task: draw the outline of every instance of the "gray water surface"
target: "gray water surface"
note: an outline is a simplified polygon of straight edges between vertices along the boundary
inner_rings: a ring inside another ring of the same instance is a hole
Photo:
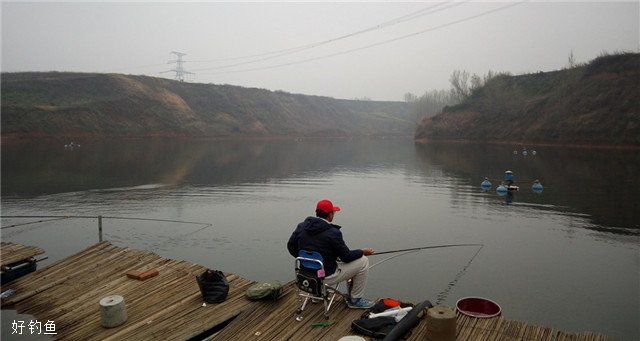
[[[500,304],[505,317],[573,332],[595,331],[626,340],[640,339],[639,258],[640,204],[639,155],[637,151],[526,146],[530,154],[524,156],[520,145],[440,144],[416,145],[409,139],[367,139],[244,141],[75,141],[82,147],[64,148],[65,142],[19,142],[2,144],[2,240],[43,247],[50,258],[40,266],[44,266],[98,242],[97,218],[61,219],[28,224],[45,218],[6,218],[19,215],[98,216],[156,219],[195,222],[202,224],[104,218],[103,238],[117,245],[150,250],[166,257],[186,260],[256,280],[276,279],[286,282],[293,278],[293,260],[286,251],[286,243],[295,226],[314,211],[316,201],[327,197],[342,207],[334,222],[342,226],[346,242],[352,248],[371,247],[383,251],[442,244],[482,243],[484,248],[464,247],[427,250],[390,259],[372,269],[366,293],[371,297],[390,297],[413,301],[431,300],[454,306],[458,299],[467,296],[488,297]],[[506,169],[513,171],[520,190],[509,200],[494,190]],[[479,186],[485,176],[494,179],[492,188],[485,192]],[[538,195],[529,186],[538,178],[546,188]],[[386,259],[387,255],[371,256],[372,263]]]

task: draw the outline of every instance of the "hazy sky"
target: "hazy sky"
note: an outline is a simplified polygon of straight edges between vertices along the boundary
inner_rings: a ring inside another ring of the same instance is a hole
[[[431,89],[449,89],[449,78],[453,70],[465,70],[482,76],[489,71],[505,71],[515,74],[556,70],[567,66],[571,50],[577,62],[587,62],[605,52],[628,51],[639,52],[639,2],[544,2],[534,0],[526,2],[487,1],[415,2],[406,3],[378,2],[146,2],[2,2],[2,71],[51,71],[112,72],[174,78],[175,72],[160,73],[177,68],[171,50],[184,53],[184,70],[194,72],[184,77],[189,82],[227,84],[349,99],[366,97],[376,100],[402,100],[406,91],[419,95]]]

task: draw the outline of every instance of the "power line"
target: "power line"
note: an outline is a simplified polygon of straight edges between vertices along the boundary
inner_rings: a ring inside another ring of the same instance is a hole
[[[196,61],[191,62],[208,62],[227,61],[252,58],[259,57],[286,52],[294,52],[318,46],[364,33],[377,29],[393,25],[398,23],[416,18],[425,14],[417,15],[420,13],[433,8],[443,5],[445,3],[438,3],[433,6],[428,7],[408,14],[371,27],[355,32],[322,41],[312,43],[290,48],[267,52],[244,56]]]
[[[121,71],[136,69],[147,68],[160,66],[164,66],[168,63],[164,63],[160,64],[152,64],[136,66],[126,67],[115,69],[110,69],[112,70],[105,71],[105,73],[109,73]]]
[[[528,0],[522,0],[522,1],[510,4],[494,9],[447,23],[423,30],[415,32],[402,36],[360,47],[316,57],[309,58],[301,60],[268,66],[245,69],[204,73],[202,74],[222,74],[243,72],[264,70],[300,64],[312,61],[333,57],[350,53],[390,43],[419,35],[471,20],[509,8],[530,1]]]
[[[208,68],[197,69],[193,71],[214,70],[249,64],[272,59],[291,54],[303,51],[362,34],[379,29],[394,25],[451,8],[461,5],[472,0],[467,0],[463,2],[456,2],[443,8],[436,8],[446,3],[438,3],[434,5],[408,14],[382,23],[365,29],[340,36],[322,41],[291,48],[247,56],[219,59],[204,61],[191,61],[194,62],[202,62],[225,61],[262,57],[257,59],[232,64]]]
[[[214,59],[204,60],[200,60],[184,61],[178,58],[181,63],[189,62],[190,63],[203,63],[227,61],[239,60],[260,57],[265,57],[254,60],[216,67],[199,69],[193,71],[209,70],[233,67],[262,61],[272,59],[286,55],[299,52],[362,34],[375,30],[380,29],[418,18],[423,16],[441,11],[461,5],[472,0],[467,0],[460,2],[455,2],[443,8],[437,8],[446,4],[446,2],[438,3],[428,7],[419,10],[358,31],[322,41],[316,42],[295,47],[267,52],[244,56]],[[162,66],[167,64],[152,64],[119,68],[108,71],[106,72],[113,72]],[[161,72],[161,73],[172,72],[177,72],[175,69]],[[178,79],[178,73],[175,78]]]

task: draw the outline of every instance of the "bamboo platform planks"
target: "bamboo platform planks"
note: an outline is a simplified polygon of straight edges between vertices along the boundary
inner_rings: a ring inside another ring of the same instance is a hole
[[[4,268],[9,265],[14,263],[23,261],[28,260],[37,255],[42,254],[46,251],[38,247],[26,246],[9,242],[0,242],[0,267]]]
[[[337,340],[344,336],[353,335],[350,322],[359,318],[363,311],[349,309],[339,296],[329,312],[332,325],[324,327],[311,324],[323,321],[323,304],[309,304],[305,310],[303,321],[295,321],[295,314],[298,304],[293,281],[284,285],[284,295],[277,301],[248,301],[243,294],[253,282],[232,274],[226,274],[230,284],[229,296],[224,303],[204,305],[194,277],[206,269],[202,266],[184,261],[166,259],[150,252],[118,247],[105,241],[10,283],[3,290],[12,288],[17,294],[2,300],[2,309],[9,308],[35,316],[40,321],[54,320],[58,340],[119,340],[123,339],[142,340],[160,339],[165,340],[186,340],[235,317],[225,328],[213,336],[210,340]],[[457,318],[457,340],[505,340],[602,341],[611,339],[601,335],[590,333],[573,334],[502,318],[479,319],[459,314]],[[122,295],[125,300],[128,320],[121,326],[109,330],[100,325],[99,299],[112,294]],[[133,279],[126,276],[128,271],[158,269],[159,274],[144,280]],[[406,340],[412,341],[426,340],[427,326],[424,319]]]
[[[253,282],[232,274],[227,275],[230,285],[229,295],[225,303],[204,305],[195,277],[206,269],[202,266],[188,262],[166,259],[150,252],[117,247],[107,242],[102,242],[6,285],[3,289],[12,289],[16,292],[14,296],[2,300],[2,308],[16,309],[20,313],[31,314],[41,322],[50,320],[55,323],[58,340],[115,340],[128,339],[135,340],[162,339],[180,340],[187,339],[213,327],[236,315],[252,303],[244,298],[244,292]],[[115,294],[124,296],[128,319],[124,325],[110,329],[102,328],[100,321],[99,302],[101,298]],[[135,269],[144,269],[155,268],[160,271],[157,276],[142,281],[126,277],[126,272]]]
[[[324,321],[322,304],[309,304],[305,310],[303,321],[299,322],[295,320],[295,313],[298,303],[292,281],[285,286],[285,295],[277,302],[266,302],[252,311],[245,311],[211,339],[212,341],[245,340],[275,341],[280,340],[336,340],[348,335],[356,335],[351,329],[351,321],[359,319],[364,310],[351,310],[342,302],[342,298],[338,298],[338,302],[334,302],[330,312],[330,320],[334,322],[330,327],[312,326],[312,323]],[[562,340],[583,341],[608,341],[613,339],[593,333],[572,334],[539,326],[529,325],[523,322],[506,320],[502,317],[486,319],[480,319],[458,314],[457,319],[457,334],[456,339],[460,341],[493,341],[497,340],[508,341],[558,341]],[[411,335],[406,338],[407,341],[419,341],[427,340],[427,325],[423,319],[420,324],[413,329]]]

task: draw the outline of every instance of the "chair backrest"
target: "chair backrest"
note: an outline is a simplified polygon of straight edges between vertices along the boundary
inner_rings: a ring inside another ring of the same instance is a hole
[[[315,251],[300,250],[297,259],[299,259],[302,266],[308,269],[318,270],[323,268],[323,257],[319,252]]]

